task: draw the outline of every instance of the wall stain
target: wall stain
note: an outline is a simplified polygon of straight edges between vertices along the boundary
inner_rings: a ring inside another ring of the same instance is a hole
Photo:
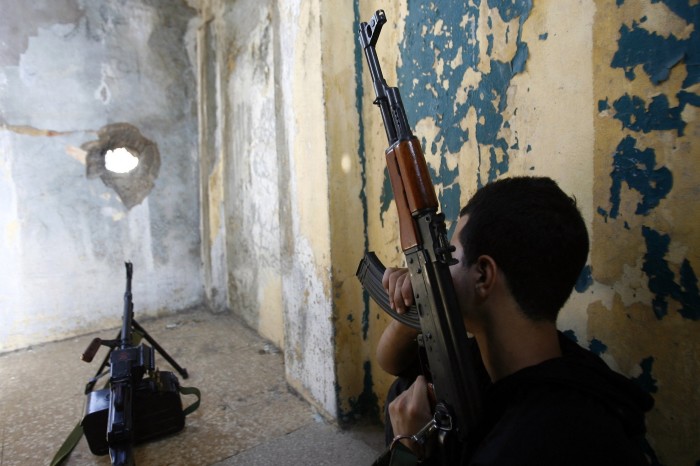
[[[678,311],[684,319],[700,320],[700,293],[698,289],[698,279],[688,259],[684,259],[680,267],[679,273],[680,283],[676,283],[674,274],[665,258],[669,251],[670,235],[660,233],[649,227],[644,226],[641,231],[646,243],[647,252],[644,257],[642,269],[648,278],[648,284],[650,291],[656,295],[652,302],[653,312],[659,320],[668,314],[668,300],[672,299],[678,302],[681,306]]]
[[[683,83],[684,89],[700,81],[700,4],[691,6],[689,0],[656,0],[651,3],[661,2],[670,10],[693,26],[692,34],[686,39],[679,39],[672,35],[665,37],[654,32],[649,31],[640,25],[646,21],[646,17],[641,18],[639,23],[634,21],[631,28],[623,24],[620,29],[619,50],[614,54],[611,67],[624,69],[626,77],[631,81],[636,77],[634,69],[637,65],[641,65],[644,71],[655,85],[667,79],[671,69],[682,61],[686,64],[687,76]],[[619,1],[618,6],[622,5],[625,1]]]
[[[581,272],[577,281],[574,287],[575,291],[579,293],[583,293],[589,289],[593,285],[592,270],[591,265],[586,265]]]
[[[595,338],[594,338],[590,341],[589,346],[589,350],[593,353],[597,355],[600,355],[607,351],[608,347],[601,341]]]
[[[373,389],[372,366],[370,361],[365,361],[363,365],[363,391],[356,397],[349,397],[349,403],[350,407],[347,411],[340,408],[339,420],[346,425],[360,419],[367,419],[373,421],[379,421],[379,400]],[[341,387],[336,384],[336,392],[340,393]]]
[[[639,364],[642,370],[641,374],[639,376],[632,379],[645,391],[649,393],[655,393],[658,391],[657,380],[652,377],[652,368],[654,361],[654,357],[650,356],[641,361]]]
[[[643,199],[638,203],[635,214],[640,215],[646,215],[654,208],[658,206],[660,202],[671,190],[673,183],[673,177],[671,171],[665,167],[656,168],[656,152],[651,148],[640,150],[636,148],[636,139],[628,135],[619,144],[613,157],[613,169],[610,175],[612,180],[610,191],[610,198],[611,208],[608,214],[610,218],[618,218],[619,212],[622,186],[623,182],[627,184],[629,188],[638,191]]]
[[[626,94],[614,102],[613,106],[616,112],[614,118],[622,122],[623,126],[633,131],[648,133],[651,131],[672,130],[676,130],[679,136],[683,136],[683,131],[686,125],[680,116],[687,102],[683,102],[677,107],[670,108],[668,98],[664,93],[653,97],[647,108],[645,101],[640,97]]]
[[[620,29],[619,50],[614,56],[611,64],[612,68],[621,68],[625,70],[625,74],[628,80],[634,80],[636,76],[634,68],[641,64],[644,70],[654,84],[658,84],[668,78],[671,68],[682,60],[685,52],[681,46],[682,41],[679,41],[673,37],[667,39],[654,32],[650,32],[640,26],[635,21],[631,29],[624,24]]]
[[[640,133],[675,130],[679,138],[683,136],[686,123],[683,119],[683,112],[687,105],[700,106],[700,95],[684,89],[700,81],[700,5],[691,6],[687,0],[659,0],[677,15],[693,26],[693,31],[687,39],[679,39],[670,33],[667,37],[641,27],[647,18],[632,22],[632,26],[621,25],[618,49],[612,58],[611,67],[624,69],[626,78],[631,81],[636,80],[635,68],[640,65],[653,84],[657,85],[668,79],[672,67],[684,63],[687,75],[681,89],[676,95],[679,105],[671,108],[668,96],[662,93],[654,96],[648,104],[642,97],[625,94],[613,102],[614,118],[620,121],[624,128]],[[646,216],[671,192],[673,185],[673,174],[666,166],[656,168],[656,153],[653,148],[637,149],[637,139],[628,135],[619,143],[613,158],[613,169],[611,173],[610,211],[599,207],[597,213],[607,218],[617,218],[620,213],[620,199],[623,181],[631,189],[638,191],[642,197],[635,210],[635,214]],[[679,270],[679,284],[675,280],[674,275],[664,257],[669,251],[671,237],[660,233],[645,225],[642,230],[647,250],[644,259],[643,270],[648,277],[650,290],[656,295],[651,306],[658,320],[668,313],[668,299],[674,299],[681,304],[680,314],[687,319],[700,320],[700,297],[698,293],[697,278],[689,261],[685,258]],[[611,110],[607,99],[598,102],[599,111]],[[619,1],[618,7],[625,2]]]
[[[364,104],[364,89],[362,77],[363,69],[363,51],[357,40],[354,50],[354,67],[357,78],[356,80],[355,97],[357,112],[359,116],[358,127],[358,155],[360,167],[361,188],[359,194],[360,201],[362,206],[364,243],[363,250],[367,251],[369,246],[368,227],[368,203],[366,190],[367,186],[367,163],[364,120],[362,119]],[[369,328],[370,300],[368,292],[363,289],[363,307],[361,321],[363,340],[367,340]],[[354,14],[353,25],[353,31],[359,31],[360,20],[359,3],[357,0],[353,4],[353,12]],[[385,180],[389,177],[385,175]]]

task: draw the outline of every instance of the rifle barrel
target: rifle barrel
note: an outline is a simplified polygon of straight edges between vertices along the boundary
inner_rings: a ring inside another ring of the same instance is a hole
[[[126,272],[126,290],[124,296],[124,303],[121,338],[121,348],[125,349],[132,346],[132,330],[133,308],[131,286],[133,271],[133,264],[130,262],[125,262]]]

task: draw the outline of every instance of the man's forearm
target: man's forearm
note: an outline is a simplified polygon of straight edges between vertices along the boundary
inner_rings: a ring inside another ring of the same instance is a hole
[[[391,320],[378,342],[376,355],[378,363],[383,370],[393,375],[398,375],[405,371],[418,357],[418,346],[416,338],[419,332],[395,320]]]

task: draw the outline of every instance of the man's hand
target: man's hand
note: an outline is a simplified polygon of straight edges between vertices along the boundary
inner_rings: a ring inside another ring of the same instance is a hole
[[[392,268],[390,267],[385,270],[382,280],[382,284],[388,293],[390,306],[399,314],[407,312],[409,307],[413,304],[414,300],[413,292],[409,272],[407,268]]]
[[[413,384],[390,403],[389,408],[389,413],[393,430],[396,435],[414,435],[429,423],[433,417],[428,384],[424,376],[418,376]],[[409,439],[404,439],[400,441],[415,453],[419,458],[425,456],[425,451],[424,446],[421,446]]]
[[[377,362],[386,372],[398,376],[415,362],[418,355],[418,349],[416,341],[418,331],[397,321],[392,319],[382,334],[377,346]],[[414,300],[409,273],[407,268],[386,268],[382,280],[383,286],[387,290],[391,307],[398,313],[402,314],[406,312]]]

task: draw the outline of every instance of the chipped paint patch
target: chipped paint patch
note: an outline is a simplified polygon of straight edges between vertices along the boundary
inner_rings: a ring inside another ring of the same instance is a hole
[[[700,294],[698,288],[698,279],[691,264],[687,259],[683,260],[678,271],[678,279],[665,258],[669,250],[670,239],[669,235],[660,233],[648,227],[643,227],[642,231],[647,248],[642,269],[647,275],[649,279],[648,283],[650,291],[655,294],[652,304],[654,313],[659,320],[668,314],[669,299],[676,301],[681,307],[677,310],[684,318],[692,320],[700,320]]]
[[[634,213],[638,215],[645,215],[658,206],[661,201],[671,190],[673,183],[673,178],[669,169],[665,167],[656,168],[656,162],[655,151],[650,148],[640,150],[636,148],[636,139],[628,135],[619,144],[613,158],[613,170],[610,176],[612,180],[610,191],[610,198],[611,208],[609,214],[610,218],[617,218],[619,214],[620,202],[620,194],[623,182],[627,184],[628,188],[636,190],[642,197]]]

